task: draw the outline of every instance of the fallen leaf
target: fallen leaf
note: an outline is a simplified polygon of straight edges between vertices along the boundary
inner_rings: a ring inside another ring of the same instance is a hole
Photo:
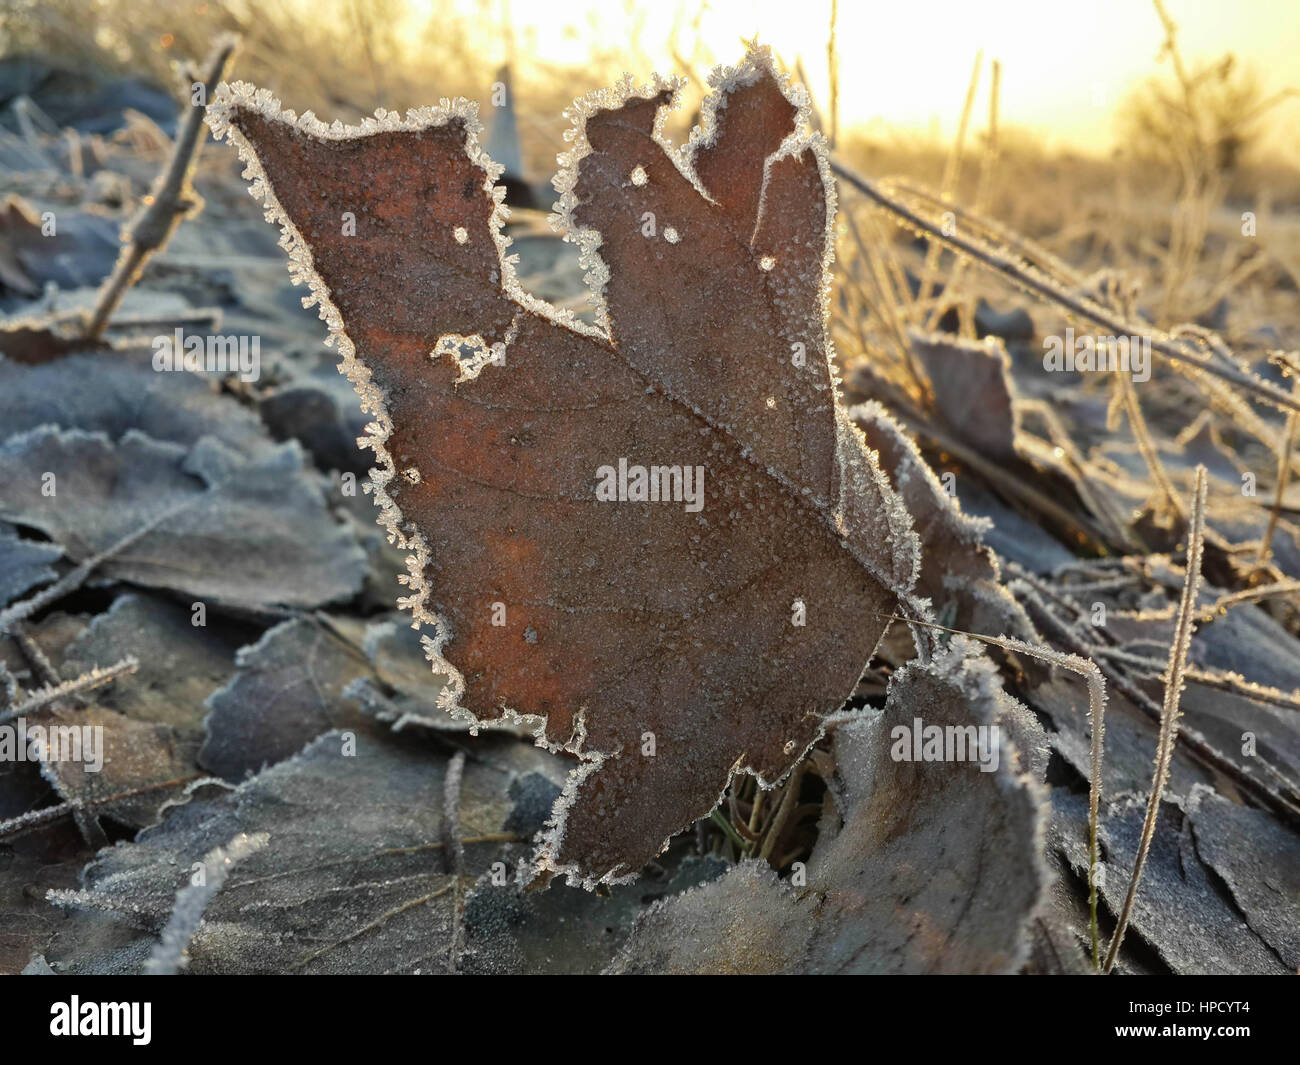
[[[1186,806],[1199,857],[1222,878],[1253,931],[1266,941],[1292,972],[1300,968],[1300,837],[1267,812],[1230,802],[1207,787],[1194,788]]]
[[[1155,832],[1132,912],[1129,934],[1144,940],[1173,972],[1181,974],[1279,974],[1291,971],[1258,933],[1248,927],[1230,894],[1225,893],[1197,854],[1192,825],[1179,800],[1162,801]],[[1135,860],[1145,812],[1145,797],[1124,797],[1102,809],[1100,836],[1105,856],[1105,874],[1101,879],[1101,895],[1112,914],[1119,912]],[[1087,797],[1059,791],[1053,793],[1054,820],[1066,821],[1073,828],[1065,838],[1065,856],[1080,876],[1087,876]]]
[[[470,974],[598,974],[609,964],[629,934],[637,918],[659,899],[672,897],[725,873],[729,865],[719,858],[688,856],[670,874],[660,869],[658,878],[648,873],[634,884],[614,885],[607,897],[556,882],[543,891],[527,891],[514,881],[498,885],[483,877],[465,903],[466,944],[463,971]]]
[[[193,761],[198,737],[184,743],[169,726],[134,720],[95,704],[83,707],[54,706],[29,715],[28,728],[41,725],[51,734],[56,728],[66,738],[61,743],[78,742],[86,745],[85,729],[99,730],[89,735],[96,736],[78,758],[58,757],[43,761],[43,773],[64,800],[89,809],[95,818],[108,817],[135,830],[153,824],[161,807],[201,774]],[[91,761],[92,749],[101,757]]]
[[[995,669],[962,637],[954,637],[951,645],[928,663],[911,663],[892,676],[886,708],[842,714],[833,734],[836,773],[830,789],[844,822],[838,829],[826,823],[806,869],[806,887],[796,889],[759,862],[744,863],[722,878],[649,910],[610,969],[619,972],[852,973],[1015,972],[1028,954],[1032,922],[1042,903],[1049,877],[1040,852],[1046,821],[1042,789],[1021,771],[1017,749],[998,730],[985,734],[999,758],[995,770],[985,773],[977,762],[895,760],[898,727],[988,727],[998,725],[1015,704],[1002,690]]]
[[[260,610],[290,606],[307,607],[350,597],[359,588],[366,561],[353,536],[327,513],[319,482],[303,467],[301,451],[292,443],[265,449],[254,459],[241,458],[206,436],[191,448],[155,441],[132,429],[116,445],[103,434],[43,427],[11,438],[0,447],[0,482],[7,486],[0,504],[0,517],[41,530],[78,563],[100,554],[169,512],[161,524],[101,564],[98,573],[115,579],[178,591],[202,601]]]
[[[912,347],[927,375],[937,412],[960,439],[990,459],[1017,460],[1015,444],[1019,421],[1010,373],[1010,359],[1001,340],[994,336],[975,342],[941,334],[916,334],[911,337]]]
[[[174,910],[176,892],[187,884],[208,853],[242,833],[269,835],[267,847],[246,856],[207,905],[202,923],[187,949],[191,973],[277,972],[334,973],[448,971],[461,879],[445,870],[442,855],[446,758],[405,737],[361,736],[351,756],[340,732],[323,734],[297,756],[263,771],[233,790],[209,791],[170,808],[162,822],[130,842],[103,850],[85,872],[83,890],[51,893],[71,914],[45,955],[56,972],[139,971]],[[545,752],[511,739],[466,762],[457,818],[463,836],[467,879],[485,873],[502,845],[502,825],[511,807],[505,791],[514,774],[535,771],[550,759]]]
[[[12,525],[0,522],[0,608],[16,599],[31,588],[54,580],[57,574],[50,564],[62,557],[63,551],[58,545],[43,541],[33,540],[18,536]]]
[[[132,719],[169,725],[193,744],[202,737],[203,701],[232,677],[238,641],[217,626],[195,625],[193,611],[146,593],[131,593],[118,596],[106,613],[97,616],[66,651],[59,670],[65,679],[134,656],[140,665],[129,677],[96,692],[95,701]]]
[[[370,671],[358,649],[344,641],[319,619],[295,618],[269,629],[257,643],[239,650],[236,660],[238,674],[207,699],[206,736],[197,759],[204,768],[234,782],[267,766],[291,757],[320,734],[331,729],[365,729],[370,723],[342,692],[354,680]]]
[[[131,428],[160,441],[192,447],[203,436],[210,436],[235,453],[249,454],[272,443],[257,417],[233,399],[215,392],[212,380],[193,372],[155,372],[146,353],[117,351],[98,354],[76,354],[37,366],[26,366],[10,360],[0,360],[0,423],[6,435],[15,435],[44,425],[103,432],[116,442]]]
[[[281,112],[269,93],[239,84],[221,90],[207,115],[216,133],[235,142],[269,218],[282,224],[292,277],[307,283],[373,422],[370,440],[380,464],[372,485],[387,529],[410,551],[407,608],[432,631],[433,671],[450,677],[442,706],[482,721],[517,716],[581,759],[558,805],[537,865],[588,885],[632,877],[681,829],[708,812],[737,769],[775,784],[821,734],[824,717],[852,692],[899,597],[909,593],[918,553],[908,517],[838,404],[825,322],[834,197],[822,140],[806,134],[807,98],[789,87],[766,51],[754,50],[738,68],[717,75],[691,146],[680,154],[657,135],[662,112],[675,98],[671,82],[599,92],[575,104],[573,144],[557,182],[562,220],[580,246],[601,310],[593,328],[523,293],[503,239],[498,168],[479,151],[474,106],[462,101],[398,116],[381,112],[354,129]],[[696,507],[679,479],[679,502],[632,505],[601,500],[597,487],[618,463],[703,470]]]

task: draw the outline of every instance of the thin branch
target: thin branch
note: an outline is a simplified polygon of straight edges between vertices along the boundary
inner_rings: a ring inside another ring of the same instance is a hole
[[[165,171],[161,174],[145,204],[124,234],[126,244],[112,273],[101,286],[95,307],[86,325],[85,336],[92,339],[101,338],[109,320],[154,253],[164,247],[184,217],[202,203],[189,182],[205,128],[203,124],[207,103],[223,76],[237,43],[233,36],[223,36],[215,45],[207,61],[203,81],[204,93],[201,103],[190,106]]]

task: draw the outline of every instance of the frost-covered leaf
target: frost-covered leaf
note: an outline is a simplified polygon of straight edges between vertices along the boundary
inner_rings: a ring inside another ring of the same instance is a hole
[[[234,645],[211,628],[190,625],[190,611],[143,593],[119,596],[109,611],[93,619],[67,646],[47,652],[59,660],[59,671],[65,681],[132,656],[139,663],[133,673],[93,692],[93,704],[84,708],[75,703],[31,715],[30,724],[102,729],[102,768],[87,773],[84,760],[50,762],[44,773],[65,800],[95,803],[94,812],[135,828],[152,823],[160,806],[201,773],[195,760],[202,739],[203,699],[233,672]],[[113,803],[102,803],[103,798],[128,792],[137,793]]]
[[[60,911],[45,898],[47,888],[75,888],[89,853],[72,822],[66,821],[43,832],[4,840],[0,845],[0,975],[11,975],[22,971],[34,951],[43,951],[63,919]],[[38,773],[29,763],[0,762],[0,818],[22,813],[40,803],[48,785],[33,794],[30,783],[42,784]]]
[[[56,544],[19,537],[11,525],[0,521],[0,607],[5,606],[33,587],[54,580],[57,574],[50,564],[62,557],[63,550]]]
[[[1131,915],[1129,935],[1143,939],[1172,971],[1179,974],[1280,973],[1292,971],[1262,937],[1248,925],[1233,898],[1200,858],[1191,820],[1178,801],[1166,800],[1161,805],[1152,843]],[[1145,797],[1125,797],[1104,807],[1099,832],[1107,870],[1101,881],[1101,895],[1112,914],[1119,912],[1135,860],[1145,812]],[[1065,840],[1065,855],[1081,878],[1087,874],[1087,797],[1059,791],[1053,794],[1054,820],[1072,825],[1070,832],[1057,831]]]
[[[7,436],[45,426],[103,432],[116,442],[132,428],[154,439],[189,447],[209,435],[237,454],[250,454],[271,442],[257,417],[231,398],[217,393],[211,378],[189,372],[156,372],[149,363],[149,354],[116,351],[93,354],[78,354],[37,366],[26,366],[10,360],[0,360],[0,425]]]
[[[822,732],[822,715],[843,703],[873,653],[888,614],[913,581],[918,549],[907,516],[837,402],[824,316],[834,200],[822,141],[805,133],[807,97],[789,87],[766,51],[754,50],[738,68],[718,74],[689,149],[679,154],[657,135],[675,86],[663,81],[598,93],[575,104],[573,145],[558,179],[562,215],[601,300],[596,329],[522,293],[505,252],[494,164],[480,153],[473,107],[463,101],[398,117],[384,112],[355,129],[282,113],[269,95],[241,84],[222,90],[207,117],[242,153],[256,194],[283,228],[293,277],[308,283],[375,425],[370,438],[381,465],[375,487],[385,525],[411,552],[408,607],[433,630],[434,671],[450,678],[443,706],[485,721],[516,713],[585,761],[569,782],[538,865],[589,883],[632,876],[680,829],[707,813],[737,768],[777,780]],[[674,502],[605,502],[602,486],[618,464],[680,468]],[[654,757],[640,753],[652,734]]]
[[[1193,638],[1191,657],[1196,664],[1237,673],[1251,682],[1289,691],[1300,683],[1300,641],[1285,627],[1261,609],[1245,607],[1232,610],[1200,625]],[[1210,589],[1213,597],[1222,594],[1218,589]]]
[[[294,445],[279,445],[246,462],[207,436],[190,448],[156,441],[131,430],[116,444],[102,434],[45,427],[11,438],[0,447],[0,482],[7,487],[0,501],[0,517],[41,530],[78,562],[91,558],[161,518],[161,524],[103,563],[98,572],[116,579],[179,591],[206,602],[258,609],[288,606],[307,607],[351,596],[359,587],[366,561],[352,534],[329,516],[317,481],[303,468],[301,452]]]
[[[1108,691],[1105,727],[1105,751],[1103,763],[1103,792],[1110,795],[1142,792],[1149,789],[1153,757],[1159,734],[1159,724],[1144,713],[1122,692]],[[1025,698],[1052,723],[1048,736],[1052,749],[1074,768],[1082,779],[1089,780],[1091,732],[1088,692],[1080,679],[1066,672],[1058,672],[1030,691]],[[1210,772],[1180,748],[1175,748],[1168,791],[1172,795],[1186,795],[1195,784],[1212,780]]]
[[[1029,949],[1029,926],[1046,890],[1047,874],[1040,851],[1045,822],[1040,788],[1020,772],[1015,747],[997,730],[985,732],[984,760],[912,761],[894,757],[912,750],[917,727],[975,729],[998,725],[1014,704],[1002,691],[995,669],[961,637],[930,662],[910,664],[892,677],[885,709],[844,715],[834,732],[835,779],[831,791],[844,823],[837,829],[826,823],[806,870],[807,886],[797,889],[758,863],[743,864],[721,879],[654,908],[639,924],[614,966],[615,971],[848,972],[1015,972]]]
[[[237,657],[238,674],[224,687],[210,695],[205,723],[206,736],[198,760],[204,768],[232,781],[296,754],[310,741],[329,729],[365,729],[369,723],[353,701],[343,697],[344,688],[370,670],[358,649],[339,636],[324,619],[300,618],[287,621],[268,630],[257,643],[240,650]]]
[[[816,968],[809,960],[818,920],[812,900],[804,900],[764,862],[747,859],[723,877],[656,905],[639,920],[629,941],[606,971],[612,974],[667,974],[700,973],[731,975],[795,973]]]
[[[880,465],[907,508],[921,542],[921,570],[914,592],[929,598],[936,616],[950,627],[976,633],[999,634],[1029,640],[1037,638],[1030,620],[1002,585],[999,565],[991,550],[984,545],[983,536],[992,523],[965,515],[917,450],[881,405],[872,402],[850,408],[849,416],[863,432],[868,446],[878,451]]]
[[[499,886],[484,876],[467,899],[465,908],[466,944],[463,971],[472,974],[596,974],[606,967],[629,934],[638,916],[657,900],[671,897],[723,874],[729,866],[719,858],[685,857],[671,874],[660,868],[641,877],[636,883],[612,886],[608,898],[557,882],[544,891],[526,891],[514,881]]]
[[[1187,805],[1198,856],[1224,881],[1252,930],[1266,941],[1291,971],[1300,970],[1300,836],[1267,812],[1233,803],[1208,788],[1194,788]]]
[[[938,413],[959,438],[989,458],[997,460],[1014,460],[1017,456],[1015,445],[1019,419],[1014,401],[1015,395],[1009,371],[1010,361],[1003,343],[994,336],[975,342],[941,334],[925,335],[917,334],[912,337],[912,348],[927,374]]]
[[[1210,748],[1217,752],[1220,763],[1235,766],[1242,777],[1266,787],[1278,788],[1289,797],[1293,807],[1300,808],[1300,711],[1293,707],[1281,707],[1243,693],[1229,692],[1191,680],[1184,689],[1180,705],[1184,719],[1183,729],[1191,730]],[[1158,694],[1157,682],[1147,682],[1147,691]]]
[[[464,844],[465,876],[451,874],[443,860],[445,755],[407,737],[361,736],[351,757],[343,733],[323,734],[299,755],[266,770],[231,791],[207,791],[169,809],[162,823],[129,842],[106,850],[86,869],[84,890],[54,894],[71,914],[45,955],[56,972],[139,971],[173,911],[176,892],[189,883],[210,852],[240,834],[268,833],[268,846],[244,858],[206,907],[203,922],[188,946],[189,971],[196,973],[369,973],[449,970],[458,895],[495,860],[511,805],[506,790],[516,773],[534,772],[551,758],[533,746],[505,739],[465,763],[456,818]]]
[[[75,733],[79,734],[82,754],[77,758],[62,757],[43,762],[43,773],[64,800],[92,808],[96,817],[108,816],[121,824],[137,829],[153,823],[162,805],[200,775],[194,760],[198,736],[185,741],[169,726],[132,719],[95,704],[84,707],[54,706],[28,716],[28,727],[41,726],[49,732],[58,729],[66,745]]]
[[[234,656],[239,644],[223,627],[193,624],[194,611],[145,593],[132,593],[119,596],[106,613],[98,615],[67,650],[60,671],[67,680],[98,666],[104,666],[134,655],[140,665],[128,679],[96,692],[96,702],[136,720],[170,725],[190,743],[197,743],[202,731],[203,701],[234,674]]]
[[[189,964],[186,953],[189,942],[197,929],[207,905],[224,884],[234,865],[267,845],[269,838],[265,832],[252,836],[241,833],[224,846],[216,848],[204,857],[201,876],[191,877],[191,883],[178,892],[172,915],[145,966],[145,973],[152,975],[172,975]]]

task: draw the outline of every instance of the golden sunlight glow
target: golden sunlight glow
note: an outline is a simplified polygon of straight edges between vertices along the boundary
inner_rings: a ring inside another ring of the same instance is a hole
[[[1168,62],[1156,64],[1164,32],[1148,0],[988,0],[984,2],[917,0],[840,1],[838,15],[841,121],[846,126],[930,134],[948,139],[956,127],[976,53],[984,51],[985,81],[976,110],[980,129],[986,111],[987,69],[994,58],[1002,62],[1001,112],[1004,125],[1035,133],[1050,147],[1105,151],[1115,145],[1114,107],[1137,80],[1168,71]],[[801,59],[811,89],[823,107],[828,97],[827,50],[831,0],[729,0],[621,4],[613,0],[570,0],[554,2],[452,0],[452,6],[465,14],[490,15],[513,27],[519,47],[547,62],[581,64],[598,49],[642,53],[662,71],[675,70],[670,40],[689,50],[698,40],[717,62],[734,62],[742,39],[757,35],[791,63]],[[1190,61],[1211,60],[1230,52],[1256,72],[1268,92],[1300,83],[1300,2],[1296,0],[1167,0],[1167,10],[1178,24],[1180,45]],[[1300,100],[1281,107],[1272,128],[1279,139],[1289,127],[1291,142],[1300,141]],[[425,15],[442,1],[429,0]]]

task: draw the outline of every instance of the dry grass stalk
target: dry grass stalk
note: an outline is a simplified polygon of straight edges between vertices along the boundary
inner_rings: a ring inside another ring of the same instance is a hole
[[[1103,970],[1106,974],[1112,971],[1128,925],[1145,861],[1153,839],[1161,800],[1168,781],[1178,728],[1179,706],[1186,675],[1186,662],[1195,622],[1195,605],[1201,581],[1201,570],[1204,542],[1206,501],[1208,477],[1204,466],[1197,466],[1188,542],[1186,576],[1165,678],[1165,687],[1153,781],[1134,867],[1128,889],[1108,951]]]

